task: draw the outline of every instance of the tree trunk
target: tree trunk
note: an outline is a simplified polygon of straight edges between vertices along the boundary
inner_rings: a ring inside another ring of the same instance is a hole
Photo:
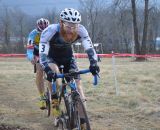
[[[148,9],[148,4],[149,0],[145,0],[145,4],[144,13],[144,23],[143,34],[142,43],[141,50],[141,54],[145,55],[146,53],[146,44],[147,38],[148,24],[148,12],[149,14]]]
[[[5,24],[4,35],[4,50],[8,53],[9,53],[11,48],[10,45],[10,32],[9,28],[10,30],[8,20]]]
[[[21,20],[20,25],[21,23],[20,28],[20,38],[19,45],[18,52],[23,53],[24,53],[24,48],[23,35],[23,22],[22,21],[24,20]]]
[[[135,0],[131,0],[132,5],[132,9],[133,21],[134,37],[134,40],[135,44],[136,54],[140,55],[140,45],[138,37],[138,32],[137,21],[136,16],[137,18],[136,11],[136,7]]]
[[[144,0],[145,2],[144,15],[144,19],[143,34],[141,47],[140,45],[138,37],[138,30],[136,16],[136,7],[135,0],[131,0],[132,4],[132,9],[133,21],[134,33],[134,37],[136,50],[136,54],[141,55],[145,55],[146,53],[146,44],[147,38],[148,22],[148,4],[149,0]],[[147,59],[144,57],[138,57],[137,56],[136,61],[143,61]]]

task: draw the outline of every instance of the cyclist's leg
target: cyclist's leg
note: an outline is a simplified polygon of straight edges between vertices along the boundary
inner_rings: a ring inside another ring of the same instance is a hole
[[[36,73],[36,84],[40,95],[43,95],[44,93],[44,87],[43,74],[43,70],[39,63],[36,64],[36,70],[37,68]]]
[[[57,117],[61,114],[59,106],[58,95],[59,90],[60,86],[60,81],[58,78],[56,81],[56,92],[53,92],[52,90],[51,100],[52,98],[52,110],[51,108],[52,114],[53,116]],[[49,65],[49,66],[54,72],[59,73],[59,69],[57,65],[56,64],[52,62],[52,63],[47,64]]]
[[[36,63],[36,84],[38,91],[40,95],[40,102],[39,103],[40,109],[45,109],[46,107],[45,101],[44,90],[44,83],[43,74],[43,70],[40,64],[38,63]]]
[[[76,82],[78,90],[80,94],[82,99],[85,100],[85,97],[82,84],[81,79],[79,74],[77,77],[75,77]],[[76,60],[73,58],[72,59],[70,63],[70,67],[69,65],[70,68],[68,69],[73,69],[77,71],[80,69],[78,68]]]
[[[74,80],[76,81],[78,91],[80,94],[83,101],[87,100],[86,99],[86,98],[84,94],[82,83],[83,82],[79,79]]]
[[[59,70],[58,66],[54,63],[50,63],[48,64],[49,66],[54,72],[59,73],[60,73]],[[61,81],[62,80],[58,79],[56,81],[57,90],[58,92],[59,88]],[[51,83],[49,83],[50,85],[51,87]]]

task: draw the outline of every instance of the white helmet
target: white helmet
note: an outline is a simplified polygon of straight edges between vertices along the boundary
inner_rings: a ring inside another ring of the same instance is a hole
[[[66,8],[61,12],[60,17],[60,19],[67,22],[76,23],[80,23],[81,21],[81,17],[80,13],[76,10],[72,8]]]

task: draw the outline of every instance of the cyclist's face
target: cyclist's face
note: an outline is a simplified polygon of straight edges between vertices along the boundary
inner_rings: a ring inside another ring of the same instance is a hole
[[[77,31],[78,25],[78,24],[66,22],[61,23],[63,24],[63,27],[65,31],[69,33],[72,32]]]
[[[79,24],[76,24],[67,22],[61,21],[62,35],[64,37],[65,41],[69,42],[73,42],[77,37],[77,33]]]

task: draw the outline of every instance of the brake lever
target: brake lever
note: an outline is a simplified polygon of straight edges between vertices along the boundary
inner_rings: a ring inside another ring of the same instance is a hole
[[[95,85],[95,87],[98,83],[98,78],[100,78],[99,74],[97,73],[98,74],[94,75],[94,80],[93,85]]]
[[[95,74],[98,76],[99,79],[100,77],[99,73]]]

